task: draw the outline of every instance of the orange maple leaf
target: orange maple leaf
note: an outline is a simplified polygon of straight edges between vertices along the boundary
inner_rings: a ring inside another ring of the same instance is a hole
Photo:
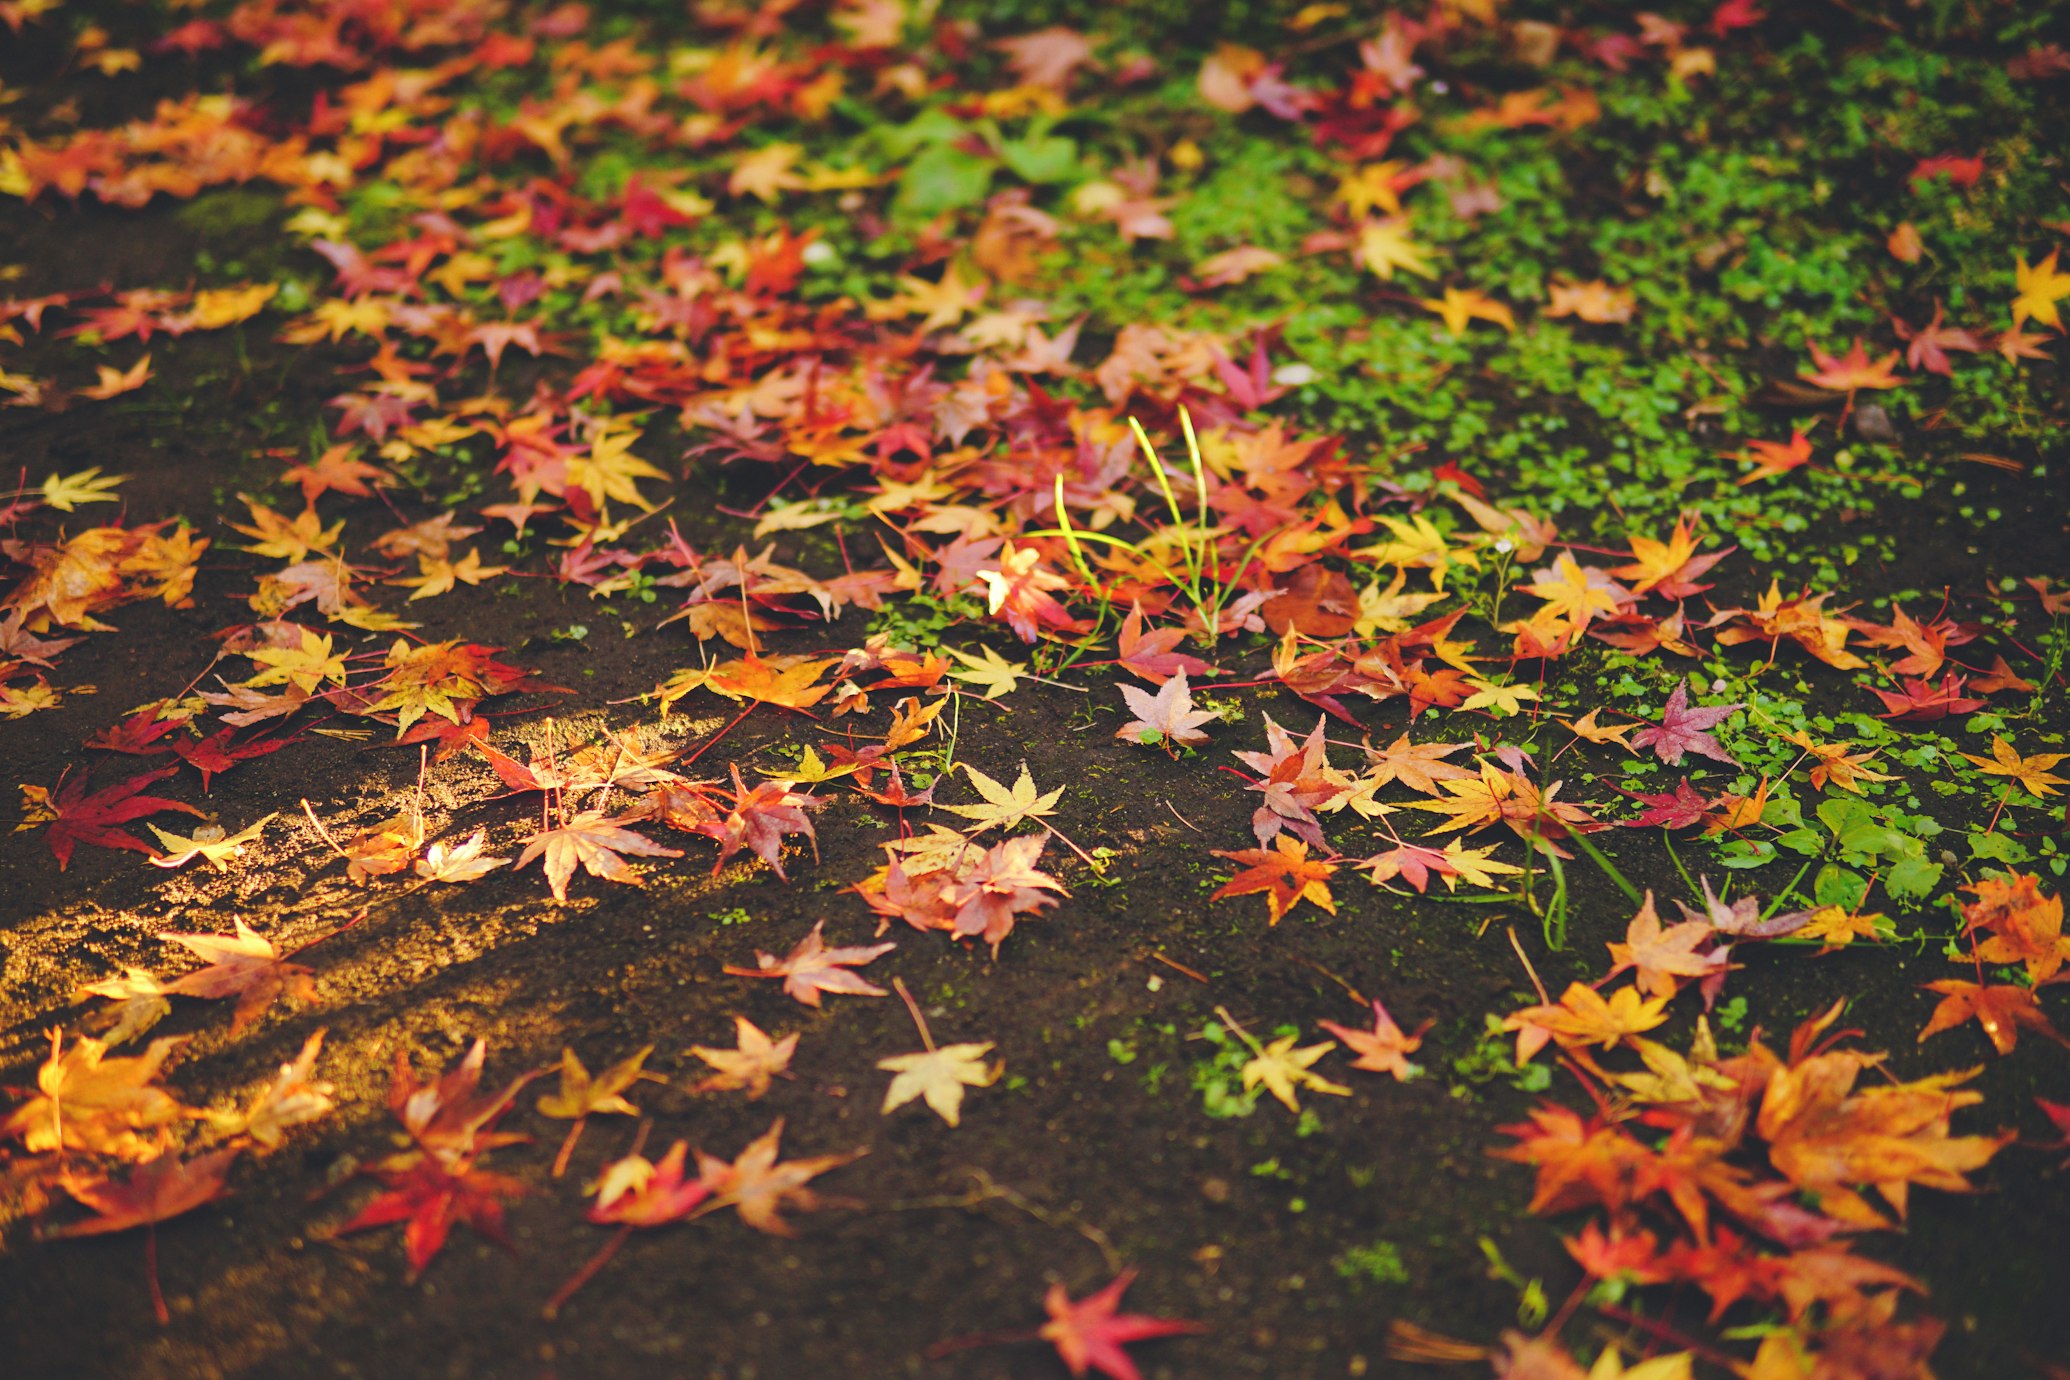
[[[1292,906],[1305,898],[1333,915],[1336,907],[1327,881],[1337,869],[1333,862],[1308,859],[1308,844],[1287,833],[1274,836],[1274,849],[1214,850],[1216,855],[1247,865],[1213,894],[1212,899],[1260,893],[1266,894],[1270,911],[1270,925],[1276,925]]]

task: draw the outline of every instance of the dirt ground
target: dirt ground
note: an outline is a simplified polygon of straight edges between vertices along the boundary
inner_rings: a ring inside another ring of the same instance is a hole
[[[1594,977],[1632,909],[1598,874],[1576,870],[1567,949],[1547,952],[1528,913],[1340,884],[1334,917],[1308,908],[1278,925],[1207,897],[1226,877],[1206,850],[1243,845],[1254,800],[1236,776],[1114,741],[1113,676],[1074,675],[1091,695],[1036,684],[1001,704],[958,698],[955,757],[1005,780],[1024,763],[1042,789],[1065,788],[1057,819],[1078,849],[1113,859],[1105,877],[1073,867],[1068,900],[1017,930],[1001,955],[900,931],[895,965],[941,1040],[995,1040],[1007,1079],[972,1096],[954,1134],[917,1108],[881,1117],[879,1057],[915,1043],[901,1002],[837,999],[818,1012],[721,970],[789,949],[819,921],[837,943],[866,943],[874,918],[849,888],[903,827],[896,813],[844,795],[817,816],[818,849],[786,848],[787,882],[758,865],[653,867],[638,889],[578,880],[566,905],[551,905],[534,870],[400,896],[358,886],[303,822],[304,802],[340,837],[397,814],[417,789],[417,751],[299,731],[292,749],[242,765],[198,803],[237,827],[271,811],[283,822],[233,874],[161,873],[136,854],[84,848],[60,873],[36,831],[0,835],[0,1084],[27,1087],[79,984],[163,959],[157,934],[255,920],[315,969],[316,1001],[280,1008],[234,1041],[217,1006],[183,1002],[156,1033],[190,1035],[174,1066],[184,1099],[201,1107],[245,1100],[319,1028],[340,1109],[274,1156],[241,1164],[230,1196],[155,1230],[170,1326],[152,1322],[138,1234],[42,1243],[18,1222],[0,1251],[0,1372],[21,1376],[685,1377],[766,1380],[834,1374],[1044,1380],[1064,1372],[1039,1344],[925,1353],[942,1340],[1034,1326],[1048,1281],[1085,1293],[1125,1265],[1143,1271],[1130,1305],[1210,1329],[1137,1350],[1146,1377],[1347,1377],[1446,1374],[1386,1357],[1391,1321],[1484,1340],[1517,1323],[1517,1289],[1491,1275],[1483,1243],[1558,1303],[1580,1277],[1547,1224],[1524,1214],[1531,1173],[1488,1152],[1537,1094],[1469,1068],[1488,1014],[1531,1000],[1512,928],[1550,988]],[[157,346],[154,391],[117,407],[0,411],[0,453],[9,471],[119,471],[129,517],[183,513],[211,532],[264,467],[250,457],[337,390],[344,359],[274,349],[258,327]],[[509,1210],[509,1253],[462,1228],[422,1282],[408,1283],[395,1232],[330,1238],[372,1191],[354,1171],[395,1146],[385,1099],[396,1050],[427,1072],[447,1065],[486,1039],[490,1084],[549,1067],[571,1046],[594,1067],[649,1044],[658,1081],[630,1093],[643,1116],[592,1118],[564,1179],[547,1172],[563,1126],[532,1111],[551,1076],[527,1089],[506,1125],[536,1139],[497,1158],[531,1190]],[[2057,1158],[2015,1144],[1975,1196],[1918,1194],[1906,1229],[1869,1249],[1926,1281],[1951,1330],[1935,1364],[1942,1377],[2009,1377],[2070,1354],[2061,1265],[2070,1204]],[[512,595],[466,587],[425,607],[423,635],[489,643],[560,688],[497,705],[497,730],[583,735],[654,720],[637,699],[686,661],[687,639],[657,625],[669,609],[620,604],[606,617],[583,592],[537,579]],[[644,1132],[650,1154],[679,1138],[729,1158],[780,1116],[788,1154],[869,1153],[816,1185],[843,1203],[799,1218],[795,1241],[761,1236],[726,1217],[634,1235],[610,1267],[551,1322],[540,1305],[608,1233],[581,1220],[580,1186]],[[177,694],[210,672],[219,609],[248,590],[260,563],[218,544],[185,611],[140,603],[66,655],[66,679],[98,690],[0,728],[5,782],[50,782],[81,758],[78,744],[138,703]],[[1419,1081],[1308,1101],[1312,1115],[1209,1116],[1195,1082],[1214,1061],[1202,1031],[1223,1009],[1253,1029],[1361,1019],[1355,993],[1382,996],[1404,1027],[1430,1022]],[[153,284],[200,251],[257,264],[276,249],[268,217],[229,231],[162,203],[138,213],[6,202],[0,224],[22,295],[90,282]],[[1847,994],[1848,1018],[1903,1078],[1943,1070],[1951,1056],[1913,1043],[1942,955],[1855,949],[1818,959],[1752,952],[1734,982],[1772,1039]],[[2063,484],[1987,473],[1971,480],[1968,501],[2005,509],[1989,551],[1979,551],[1944,496],[1879,512],[1917,562],[1901,572],[1853,571],[1850,591],[1974,583],[2008,553],[2068,576]],[[794,1073],[758,1102],[686,1091],[704,1069],[688,1047],[728,1043],[736,1012],[774,1033],[803,1032]],[[765,705],[735,725],[707,699],[669,721],[668,740],[750,768],[835,730]],[[503,852],[531,823],[479,758],[463,754],[432,770],[424,809],[439,834],[485,827]],[[2063,1096],[2065,1051],[2037,1039],[1975,1082],[2003,1123],[2041,1139],[2035,1096]],[[761,496],[756,474],[730,470],[674,509],[688,535],[712,537]],[[1267,685],[1223,692],[1245,711],[1212,751],[1262,747],[1265,713],[1305,733],[1314,711]],[[1681,890],[1664,857],[1605,835],[1611,858],[1642,887]],[[858,645],[865,621],[853,617],[777,649]],[[1377,1279],[1354,1253],[1385,1241],[1401,1268]],[[1403,726],[1395,708],[1367,716],[1375,740]]]

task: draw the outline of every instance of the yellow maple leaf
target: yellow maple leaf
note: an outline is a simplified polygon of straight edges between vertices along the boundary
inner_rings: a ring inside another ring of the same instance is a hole
[[[117,501],[117,495],[112,491],[128,477],[117,475],[103,476],[100,467],[96,466],[73,474],[47,476],[37,491],[43,505],[64,512],[73,512],[80,504]]]
[[[1297,1034],[1278,1038],[1263,1046],[1241,1069],[1242,1086],[1248,1091],[1261,1086],[1291,1111],[1300,1113],[1296,1090],[1303,1089],[1334,1095],[1349,1096],[1352,1089],[1328,1080],[1315,1073],[1311,1066],[1338,1046],[1334,1040],[1296,1049]]]
[[[2044,259],[2030,267],[2022,255],[2016,255],[2016,295],[2012,304],[2013,327],[2016,332],[2026,320],[2032,319],[2059,330],[2064,329],[2057,303],[2070,295],[2070,275],[2057,270],[2059,251],[2052,249]]]
[[[1359,227],[1355,248],[1356,259],[1384,281],[1392,281],[1398,269],[1424,277],[1435,277],[1435,272],[1426,257],[1426,248],[1411,238],[1411,226],[1407,217],[1395,216],[1366,222]]]
[[[1978,766],[1985,774],[2005,777],[2015,781],[2032,795],[2043,796],[2056,794],[2056,786],[2070,784],[2069,780],[2048,770],[2070,757],[2070,753],[2036,754],[2022,758],[2002,736],[1993,734],[1993,756],[1989,758],[1967,753],[1959,754],[1966,760]]]
[[[1462,336],[1472,321],[1482,320],[1514,333],[1516,325],[1511,308],[1477,290],[1447,287],[1440,298],[1419,298],[1418,303],[1442,319],[1450,335]]]

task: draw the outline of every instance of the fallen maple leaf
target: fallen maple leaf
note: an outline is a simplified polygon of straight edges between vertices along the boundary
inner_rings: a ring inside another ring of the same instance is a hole
[[[1577,736],[1597,745],[1615,744],[1632,751],[1633,745],[1628,739],[1642,724],[1604,725],[1598,722],[1599,708],[1592,708],[1587,714],[1573,720],[1567,725]]]
[[[1634,969],[1637,989],[1647,996],[1670,998],[1678,991],[1681,978],[1705,978],[1723,971],[1728,964],[1724,952],[1715,949],[1705,954],[1696,950],[1714,939],[1715,931],[1709,920],[1686,920],[1666,929],[1660,924],[1649,889],[1639,911],[1629,923],[1625,941],[1608,943],[1614,966],[1607,976],[1613,977],[1627,969]]]
[[[1436,275],[1426,256],[1426,247],[1412,239],[1410,222],[1403,215],[1365,221],[1358,229],[1355,242],[1355,255],[1358,261],[1384,281],[1391,281],[1399,269],[1428,278]]]
[[[1744,706],[1738,703],[1706,708],[1689,709],[1687,683],[1678,681],[1665,706],[1661,724],[1642,727],[1632,738],[1631,745],[1636,749],[1651,747],[1662,762],[1672,766],[1680,765],[1685,753],[1694,752],[1730,766],[1739,765],[1708,730],[1722,722]]]
[[[223,1181],[240,1151],[228,1147],[183,1161],[171,1150],[135,1167],[124,1181],[100,1174],[77,1180],[67,1175],[61,1182],[70,1196],[99,1215],[95,1218],[39,1231],[40,1236],[53,1238],[103,1234],[144,1226],[153,1233],[147,1238],[146,1255],[150,1293],[156,1318],[162,1327],[171,1321],[158,1281],[155,1225],[213,1201],[224,1193]]]
[[[309,1035],[295,1060],[280,1066],[275,1078],[242,1116],[238,1129],[267,1150],[279,1148],[288,1129],[322,1118],[334,1108],[334,1084],[313,1078],[315,1063],[326,1033],[321,1027]]]
[[[1900,693],[1889,692],[1876,687],[1869,688],[1884,703],[1886,712],[1877,716],[1894,722],[1909,723],[1934,722],[1954,715],[1971,713],[1984,707],[1984,701],[1964,694],[1966,677],[1949,670],[1939,683],[1920,678],[1900,677]]]
[[[811,1180],[864,1156],[865,1149],[779,1163],[779,1145],[785,1122],[779,1116],[766,1133],[749,1144],[731,1163],[698,1151],[700,1180],[712,1195],[699,1214],[733,1207],[746,1225],[769,1234],[789,1237],[796,1233],[779,1214],[782,1210],[814,1211],[830,1204],[806,1186]]]
[[[2066,760],[2070,760],[2070,753],[2041,753],[2022,758],[2002,736],[1993,734],[1991,758],[1967,753],[1958,754],[1966,760],[1976,765],[1986,774],[2010,778],[2034,796],[2056,795],[2056,786],[2070,784],[2069,780],[2048,770]]]
[[[1439,781],[1475,778],[1475,770],[1444,761],[1449,755],[1471,747],[1470,743],[1412,743],[1406,730],[1385,749],[1366,748],[1371,778],[1377,786],[1397,782],[1411,790],[1428,795],[1439,794]]]
[[[424,857],[413,864],[416,875],[428,882],[451,884],[471,883],[497,868],[508,865],[511,859],[482,856],[485,850],[485,829],[477,828],[465,841],[452,844],[442,841],[432,843]]]
[[[2057,303],[2070,294],[2070,275],[2057,270],[2059,251],[2053,248],[2044,259],[2030,267],[2022,255],[2016,255],[2016,296],[2011,304],[2014,331],[2030,318],[2058,330],[2064,329]]]
[[[1545,313],[1548,318],[1574,317],[1593,324],[1621,324],[1631,321],[1636,305],[1636,297],[1631,289],[1614,287],[1600,278],[1589,282],[1573,283],[1551,282],[1548,286],[1550,301]]]
[[[1608,1047],[1665,1023],[1666,997],[1644,998],[1636,985],[1619,988],[1607,999],[1585,984],[1572,982],[1558,1003],[1529,1007],[1504,1019],[1503,1029],[1517,1032],[1516,1065],[1526,1064],[1550,1040],[1556,1040],[1565,1048]]]
[[[823,940],[824,919],[783,959],[758,951],[756,969],[725,965],[724,972],[735,976],[783,979],[785,993],[808,1006],[820,1006],[823,993],[881,997],[890,994],[848,970],[852,967],[866,965],[897,946],[891,941],[879,945],[828,949]]]
[[[552,1167],[552,1177],[561,1177],[589,1116],[601,1114],[638,1115],[640,1110],[624,1098],[623,1093],[643,1078],[661,1081],[656,1075],[643,1073],[642,1065],[654,1046],[649,1045],[592,1077],[571,1048],[564,1047],[560,1069],[560,1084],[557,1093],[539,1098],[536,1105],[541,1116],[573,1122]]]
[[[2020,874],[2005,878],[1989,877],[1969,888],[1979,899],[1964,908],[1965,934],[1987,931],[1991,935],[1976,948],[1977,959],[1994,964],[2024,963],[2029,981],[2037,985],[2054,979],[2066,960],[2070,960],[2070,938],[2062,935],[2064,908],[2061,896],[2045,897],[2039,891],[2038,880],[2033,874]]]
[[[1199,726],[1219,719],[1216,711],[1195,709],[1185,669],[1180,668],[1165,679],[1155,696],[1130,684],[1117,687],[1135,718],[1116,731],[1115,737],[1123,741],[1176,743],[1189,746],[1205,743],[1209,736]]]
[[[1296,1049],[1297,1034],[1281,1036],[1260,1047],[1254,1046],[1254,1057],[1243,1065],[1240,1076],[1246,1092],[1261,1086],[1289,1110],[1299,1114],[1297,1091],[1304,1088],[1320,1093],[1349,1096],[1351,1089],[1330,1081],[1315,1073],[1312,1066],[1337,1046],[1334,1040]]]
[[[153,853],[151,846],[114,826],[170,810],[201,816],[202,810],[182,802],[143,793],[146,787],[176,773],[177,767],[167,767],[89,792],[87,777],[61,778],[54,789],[22,784],[23,810],[16,831],[47,825],[46,839],[51,852],[65,871],[78,844]]]
[[[1425,892],[1429,878],[1433,874],[1445,880],[1447,891],[1455,891],[1460,879],[1480,887],[1492,887],[1497,875],[1520,875],[1525,869],[1492,858],[1493,846],[1468,850],[1459,839],[1452,839],[1441,850],[1403,842],[1392,850],[1358,861],[1354,866],[1369,872],[1369,881],[1379,886],[1399,875],[1420,894]]]
[[[1626,792],[1634,800],[1647,807],[1641,814],[1624,823],[1626,827],[1661,827],[1665,829],[1686,828],[1702,820],[1712,804],[1703,795],[1695,791],[1687,779],[1677,781],[1673,792],[1650,794]]]
[[[750,1100],[757,1100],[769,1090],[772,1077],[779,1075],[788,1076],[787,1070],[800,1038],[796,1032],[775,1041],[746,1017],[735,1016],[736,1048],[731,1050],[693,1045],[689,1051],[713,1069],[714,1073],[692,1086],[691,1092],[745,1090]]]
[[[1844,948],[1857,938],[1880,942],[1893,938],[1895,931],[1889,917],[1881,913],[1853,910],[1837,905],[1829,905],[1812,910],[1802,929],[1796,932],[1799,939],[1817,939],[1822,943],[1821,955]]]
[[[1772,479],[1808,464],[1812,453],[1810,441],[1802,430],[1793,430],[1790,440],[1786,443],[1763,440],[1750,440],[1744,451],[1733,457],[1754,465],[1755,469],[1739,478],[1736,484],[1743,486],[1765,479]]]
[[[740,850],[750,851],[770,866],[781,880],[785,876],[781,864],[782,839],[789,834],[803,834],[817,848],[816,832],[807,811],[824,806],[825,799],[794,790],[783,780],[762,782],[749,789],[734,764],[732,802],[725,814],[694,826],[695,831],[714,839],[721,847],[714,871]]]
[[[541,1313],[549,1320],[556,1317],[571,1297],[609,1262],[633,1229],[657,1227],[686,1219],[710,1197],[711,1189],[702,1179],[686,1176],[688,1142],[677,1140],[658,1165],[635,1153],[607,1165],[595,1184],[596,1201],[586,1214],[590,1222],[619,1225],[620,1230],[582,1267],[565,1282],[546,1303]]]
[[[563,825],[534,834],[515,863],[520,868],[543,856],[543,867],[555,901],[566,902],[566,887],[578,864],[592,877],[637,886],[640,878],[630,870],[622,855],[682,857],[682,851],[668,848],[622,826],[631,821],[590,811],[578,814]]]
[[[1026,820],[1039,820],[1054,813],[1054,808],[1062,793],[1062,787],[1039,795],[1026,764],[1022,763],[1019,775],[1011,789],[967,763],[961,763],[965,774],[984,800],[983,804],[941,807],[951,813],[979,822],[969,833],[974,836],[994,827],[1010,829]]]
[[[504,1229],[504,1204],[530,1190],[521,1180],[477,1168],[470,1158],[450,1167],[434,1158],[419,1158],[403,1167],[370,1170],[386,1189],[349,1220],[332,1229],[331,1235],[340,1236],[402,1222],[406,1224],[404,1239],[411,1283],[420,1277],[445,1244],[453,1224],[463,1223],[480,1235],[514,1252]]]
[[[1369,1031],[1349,1028],[1327,1020],[1318,1020],[1318,1025],[1340,1039],[1357,1057],[1351,1066],[1356,1069],[1390,1074],[1398,1081],[1408,1081],[1421,1073],[1421,1067],[1408,1061],[1407,1056],[1420,1048],[1423,1035],[1433,1022],[1427,1021],[1414,1032],[1403,1032],[1378,998],[1371,1001],[1375,1027]]]
[[[1917,1039],[1921,1043],[1935,1034],[1961,1026],[1971,1019],[1976,1020],[2000,1056],[2012,1053],[2017,1043],[2019,1030],[2022,1026],[2070,1048],[2070,1043],[2055,1028],[2039,1004],[2033,989],[2008,984],[1987,985],[1952,979],[1923,984],[1924,988],[1943,997]]]
[[[954,648],[947,648],[949,654],[969,669],[950,673],[951,678],[980,687],[984,700],[994,700],[1017,689],[1020,677],[1029,676],[1027,663],[1009,663],[990,647],[982,647],[977,657]]]
[[[1947,1074],[1907,1083],[1885,1083],[1857,1092],[1854,1087],[1862,1070],[1880,1064],[1880,1058],[1847,1051],[1833,1051],[1796,1060],[1769,1075],[1755,1127],[1769,1145],[1769,1159],[1775,1170],[1814,1200],[1820,1213],[1866,1230],[1887,1228],[1890,1222],[1855,1191],[1856,1186],[1872,1186],[1901,1217],[1905,1214],[1910,1186],[1915,1183],[1949,1193],[1971,1190],[1966,1174],[1988,1163],[2012,1133],[2003,1137],[1951,1135],[1949,1122],[1954,1112],[1981,1101],[1981,1093],[1958,1089],[1975,1071]]]
[[[1903,384],[1892,371],[1901,358],[1895,350],[1880,360],[1871,362],[1861,340],[1857,337],[1844,357],[1829,355],[1814,344],[1810,349],[1817,368],[1800,376],[1804,381],[1833,392],[1846,393],[1850,400],[1859,389],[1893,389]]]
[[[1449,334],[1455,337],[1464,335],[1471,322],[1478,319],[1499,326],[1513,333],[1516,325],[1513,313],[1509,306],[1486,295],[1478,290],[1447,287],[1440,298],[1418,298],[1418,304],[1439,316]]]
[[[526,1139],[523,1135],[495,1132],[494,1125],[512,1106],[519,1092],[536,1074],[522,1074],[495,1093],[483,1094],[478,1090],[486,1059],[486,1041],[477,1037],[461,1061],[434,1080],[419,1084],[404,1048],[396,1048],[387,1101],[391,1111],[416,1147],[391,1163],[404,1168],[427,1156],[451,1167],[469,1163],[487,1150]]]
[[[51,1031],[51,1054],[37,1069],[37,1092],[0,1122],[0,1136],[18,1137],[29,1154],[70,1150],[140,1160],[150,1145],[138,1132],[156,1131],[180,1119],[188,1110],[155,1082],[167,1057],[184,1042],[183,1036],[154,1040],[141,1056],[105,1059],[106,1042],[82,1036],[65,1048],[60,1031]]]
[[[1211,896],[1211,900],[1258,893],[1267,894],[1271,925],[1276,925],[1293,905],[1304,899],[1335,915],[1335,902],[1327,882],[1337,869],[1334,862],[1308,859],[1308,844],[1285,833],[1274,837],[1274,849],[1214,850],[1215,855],[1246,865]]]
[[[1126,1270],[1100,1291],[1074,1302],[1062,1283],[1053,1283],[1043,1301],[1049,1318],[1036,1335],[1053,1345],[1073,1377],[1084,1377],[1090,1369],[1112,1380],[1141,1380],[1141,1373],[1122,1348],[1134,1342],[1205,1331],[1199,1323],[1118,1312],[1121,1298],[1136,1276],[1135,1270]]]
[[[1201,659],[1173,651],[1187,631],[1181,627],[1161,628],[1144,633],[1141,603],[1132,603],[1130,612],[1121,625],[1116,658],[1119,664],[1153,683],[1162,685],[1170,676],[1212,674],[1214,668]]]
[[[990,1041],[960,1043],[877,1060],[877,1068],[896,1074],[887,1092],[880,1112],[887,1114],[919,1097],[952,1128],[959,1124],[961,1107],[966,1088],[992,1086],[1003,1072],[1003,1064],[986,1064],[985,1057],[996,1047]]]
[[[229,861],[244,854],[244,845],[256,842],[263,827],[279,812],[270,812],[236,835],[223,834],[219,827],[214,830],[214,836],[204,837],[208,830],[197,830],[195,836],[178,836],[151,824],[146,824],[167,851],[164,855],[150,858],[152,865],[175,870],[198,857],[203,858],[218,871],[227,871]]]
[[[231,1031],[233,1038],[285,994],[305,1003],[316,1000],[312,969],[284,960],[270,941],[254,931],[240,918],[235,918],[233,935],[163,934],[160,939],[185,947],[210,965],[165,984],[161,990],[166,994],[209,999],[236,998]]]

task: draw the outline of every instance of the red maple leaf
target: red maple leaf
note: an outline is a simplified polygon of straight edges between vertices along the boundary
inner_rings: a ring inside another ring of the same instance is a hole
[[[1214,850],[1215,854],[1245,866],[1212,895],[1211,900],[1258,893],[1267,894],[1271,924],[1275,926],[1292,906],[1305,898],[1334,915],[1336,906],[1327,881],[1337,869],[1333,862],[1308,859],[1308,844],[1283,833],[1274,839],[1274,849]]]
[[[1214,668],[1200,659],[1173,651],[1185,634],[1184,629],[1175,627],[1144,632],[1141,603],[1134,603],[1121,628],[1117,660],[1119,664],[1152,682],[1160,685],[1176,674],[1198,675],[1213,674]]]
[[[61,1181],[68,1194],[100,1215],[87,1220],[38,1232],[41,1237],[65,1237],[111,1233],[142,1225],[148,1229],[146,1256],[150,1293],[158,1323],[165,1326],[171,1320],[158,1282],[155,1224],[211,1202],[223,1193],[223,1180],[240,1150],[225,1148],[184,1161],[169,1151],[137,1166],[123,1182],[101,1174],[75,1180],[68,1176]]]
[[[1810,347],[1813,358],[1818,367],[1815,372],[1799,375],[1803,380],[1821,388],[1847,395],[1842,414],[1843,423],[1850,412],[1857,391],[1861,389],[1891,389],[1903,385],[1893,371],[1900,357],[1895,351],[1877,361],[1870,361],[1861,339],[1856,337],[1846,355],[1837,357],[1828,354],[1815,345]]]
[[[1870,688],[1884,703],[1886,712],[1878,716],[1895,722],[1915,723],[1939,720],[1954,714],[1967,714],[1984,707],[1984,700],[1964,696],[1965,678],[1950,670],[1938,684],[1928,680],[1906,677],[1900,679],[1901,694]]]
[[[264,756],[289,745],[292,739],[284,737],[248,739],[240,743],[232,743],[236,729],[226,728],[198,741],[180,741],[172,746],[175,754],[201,773],[204,791],[211,789],[213,775],[230,769],[242,761]]]
[[[1679,682],[1666,703],[1662,723],[1641,728],[1630,741],[1635,749],[1651,747],[1661,761],[1671,766],[1679,766],[1685,754],[1693,752],[1731,766],[1739,765],[1708,730],[1722,722],[1744,706],[1739,703],[1690,710],[1686,682]]]
[[[1673,792],[1650,795],[1627,791],[1621,792],[1648,808],[1638,816],[1624,823],[1626,827],[1661,827],[1669,829],[1685,828],[1701,821],[1710,803],[1685,780],[1678,781]]]
[[[1945,351],[1978,352],[1983,348],[1983,341],[1967,329],[1944,326],[1944,304],[1936,300],[1933,317],[1925,327],[1915,330],[1899,318],[1891,317],[1893,328],[1901,339],[1907,341],[1906,364],[1913,369],[1952,377],[1952,366]]]
[[[1757,7],[1753,0],[1722,0],[1714,9],[1709,25],[1715,37],[1726,38],[1733,30],[1756,27],[1767,18],[1767,12]]]
[[[332,1232],[338,1236],[403,1222],[410,1280],[414,1282],[441,1250],[454,1223],[464,1223],[479,1234],[514,1252],[504,1230],[504,1202],[528,1191],[524,1183],[514,1178],[479,1169],[468,1159],[450,1169],[436,1159],[421,1156],[405,1166],[371,1171],[387,1190],[368,1203],[360,1212]]]
[[[142,756],[158,755],[174,750],[174,743],[160,741],[183,726],[186,720],[179,717],[160,717],[169,704],[161,700],[139,709],[111,728],[105,729],[83,744],[88,749]]]
[[[1094,1370],[1112,1380],[1141,1380],[1140,1372],[1122,1348],[1136,1341],[1205,1331],[1200,1323],[1118,1312],[1120,1299],[1135,1277],[1135,1270],[1126,1270],[1102,1290],[1074,1302],[1061,1282],[1051,1285],[1043,1302],[1050,1319],[1037,1331],[1040,1338],[1053,1344],[1073,1377],[1081,1377]]]
[[[721,850],[713,872],[743,848],[767,862],[781,880],[785,877],[781,863],[781,843],[785,835],[802,834],[816,846],[815,832],[807,811],[823,806],[827,801],[793,789],[779,781],[762,782],[752,788],[745,787],[737,765],[732,768],[734,785],[732,805],[724,817],[698,825],[695,831],[717,840]]]
[[[1919,160],[1907,180],[1916,192],[1936,178],[1944,177],[1951,186],[1965,188],[1975,185],[1985,171],[1982,155],[1966,157],[1952,154],[1942,154]]]
[[[115,826],[167,811],[179,811],[198,816],[204,812],[186,803],[142,793],[147,786],[174,774],[177,769],[168,767],[89,792],[86,775],[67,780],[62,776],[54,789],[24,786],[25,824],[47,823],[47,842],[62,871],[67,868],[75,846],[81,844],[153,854],[157,850]]]

